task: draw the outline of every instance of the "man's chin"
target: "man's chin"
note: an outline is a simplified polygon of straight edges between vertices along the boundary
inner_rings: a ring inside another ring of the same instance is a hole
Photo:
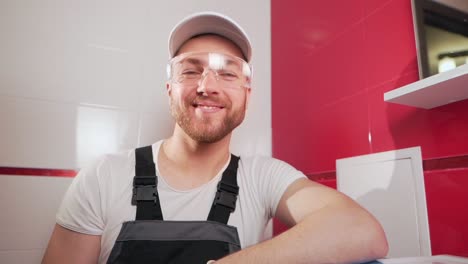
[[[220,141],[226,137],[229,133],[201,133],[198,131],[195,133],[187,133],[193,140],[198,142],[201,143],[215,143]]]

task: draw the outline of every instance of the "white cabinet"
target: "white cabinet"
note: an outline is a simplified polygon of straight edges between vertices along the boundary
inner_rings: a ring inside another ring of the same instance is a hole
[[[382,225],[386,234],[389,245],[389,253],[387,257],[393,258],[400,257],[431,256],[431,251],[424,184],[421,151],[419,147],[378,153],[336,160],[337,172],[337,189],[355,200],[374,215]]]

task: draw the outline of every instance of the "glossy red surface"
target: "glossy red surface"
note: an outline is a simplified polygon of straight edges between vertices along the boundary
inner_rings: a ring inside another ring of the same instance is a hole
[[[428,110],[383,102],[383,93],[418,80],[416,53],[410,0],[306,1],[287,1],[273,0],[271,8],[272,14],[272,99],[273,155],[290,163],[308,175],[314,175],[326,171],[334,171],[336,159],[421,145],[423,160],[455,157],[468,155],[468,100]],[[462,202],[468,200],[465,194],[453,195],[461,188],[468,188],[468,175],[462,173],[454,175],[451,168],[444,168],[433,177],[428,177],[434,173],[426,171],[426,187],[428,195],[429,218],[431,225],[433,253],[468,255],[468,231],[460,218],[466,223],[466,213],[459,213]],[[446,206],[447,211],[437,210],[437,196],[446,196],[445,203],[455,207]],[[459,233],[452,242],[446,232],[454,236],[455,231]],[[452,184],[440,186],[446,177]]]
[[[467,248],[468,242],[468,211],[467,207],[468,201],[468,193],[467,189],[468,183],[468,168],[460,169],[425,172],[426,196],[428,207],[428,211],[431,241],[432,251],[432,255],[443,254],[447,254],[458,255],[468,257],[468,252]]]
[[[364,31],[365,39],[362,44],[364,47],[365,51],[361,56],[365,57],[365,65],[364,70],[366,77],[366,88],[370,89],[381,84],[399,77],[413,71],[417,71],[417,67],[416,52],[411,7],[411,1],[407,0],[394,0],[392,1],[386,1],[385,4],[369,13],[363,20],[362,26]],[[383,3],[384,1],[366,1],[366,4],[377,2]]]
[[[429,159],[447,157],[460,156],[468,154],[468,142],[467,138],[468,130],[468,100],[458,102],[428,110],[399,105],[390,103],[386,104],[379,101],[382,97],[383,93],[392,89],[395,85],[391,82],[383,85],[371,91],[369,95],[371,129],[373,137],[373,152],[379,152],[394,149],[398,149],[415,146],[421,146],[423,159]],[[416,80],[417,73],[412,73],[401,77],[399,81],[406,84],[410,80]]]

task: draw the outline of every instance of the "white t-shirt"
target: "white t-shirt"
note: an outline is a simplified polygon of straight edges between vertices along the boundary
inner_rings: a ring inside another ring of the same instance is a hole
[[[135,221],[136,207],[131,205],[135,160],[134,150],[130,150],[111,155],[107,155],[93,165],[80,171],[69,188],[59,209],[56,218],[58,224],[68,229],[85,234],[101,235],[101,251],[98,263],[106,263],[124,221]],[[239,193],[235,211],[231,213],[228,224],[237,227],[242,248],[258,243],[262,240],[266,224],[274,215],[279,201],[287,187],[294,181],[305,176],[299,171],[282,161],[267,157],[241,157],[237,174]],[[156,160],[162,140],[153,144],[153,157],[155,161],[158,178],[158,191],[164,220],[206,220],[208,216],[217,188],[217,184],[221,178],[223,172],[229,163],[229,160],[214,179],[203,185],[193,189],[180,191],[169,186],[159,172]]]

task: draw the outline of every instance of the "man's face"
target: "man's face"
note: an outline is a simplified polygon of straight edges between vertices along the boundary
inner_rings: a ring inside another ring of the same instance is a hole
[[[171,112],[178,126],[189,136],[196,141],[204,143],[211,143],[216,142],[224,138],[231,133],[234,128],[241,124],[244,119],[250,93],[250,88],[227,89],[218,82],[212,72],[211,72],[202,79],[197,87],[187,87],[179,83],[168,82],[167,86],[170,99]],[[218,36],[212,35],[205,35],[188,40],[181,48],[178,54],[193,52],[209,52],[225,54],[242,58],[242,54],[239,48],[229,41]]]

